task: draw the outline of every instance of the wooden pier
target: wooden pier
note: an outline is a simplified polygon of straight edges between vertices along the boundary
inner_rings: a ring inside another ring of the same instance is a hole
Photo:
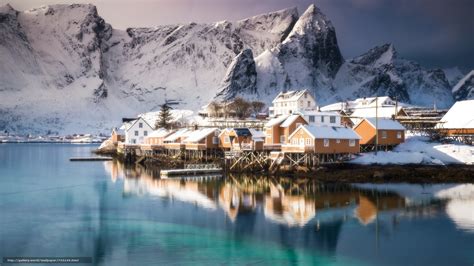
[[[161,170],[160,174],[161,178],[167,178],[173,176],[196,176],[200,175],[200,176],[213,174],[222,173],[223,169],[217,165],[213,164],[199,164],[197,165],[185,165],[185,169],[179,169]]]

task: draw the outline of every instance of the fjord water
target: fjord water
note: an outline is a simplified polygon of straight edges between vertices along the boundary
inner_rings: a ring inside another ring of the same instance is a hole
[[[474,184],[411,185],[407,184],[322,184],[310,179],[262,178],[254,176],[215,178],[192,180],[158,179],[158,172],[140,167],[126,167],[116,162],[69,162],[69,157],[88,156],[95,146],[62,144],[0,144],[0,256],[55,256],[94,257],[94,265],[213,265],[217,264],[246,265],[250,264],[267,265],[474,265]]]

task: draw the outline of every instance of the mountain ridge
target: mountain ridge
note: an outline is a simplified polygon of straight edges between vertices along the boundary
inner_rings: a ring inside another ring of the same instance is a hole
[[[229,99],[238,96],[270,102],[279,91],[293,89],[310,89],[321,104],[365,94],[371,96],[376,93],[388,94],[415,104],[430,105],[433,100],[444,106],[452,104],[451,88],[443,72],[425,69],[412,61],[393,59],[373,65],[362,64],[361,60],[343,58],[337,43],[336,31],[329,19],[313,4],[300,16],[294,7],[258,15],[233,22],[175,24],[145,28],[115,29],[102,18],[94,5],[73,4],[69,5],[51,5],[20,12],[7,5],[0,7],[0,57],[3,63],[0,68],[0,94],[5,101],[0,106],[0,130],[31,133],[48,131],[66,133],[87,131],[104,132],[116,125],[122,116],[131,116],[155,109],[167,99],[179,103],[178,107],[196,110],[216,97]],[[420,95],[428,99],[422,102],[416,102]]]

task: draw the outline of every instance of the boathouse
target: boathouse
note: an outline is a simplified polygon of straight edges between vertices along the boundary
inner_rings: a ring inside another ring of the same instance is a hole
[[[357,124],[354,129],[357,134],[361,136],[360,145],[376,145],[376,137],[378,134],[378,145],[390,148],[404,142],[405,138],[405,128],[398,121],[390,119],[380,118],[365,118]]]
[[[263,150],[263,146],[265,139],[265,133],[251,128],[227,128],[222,131],[219,136],[219,147],[224,150],[232,150],[236,151],[245,150],[259,151]]]
[[[282,152],[289,153],[305,153],[328,154],[354,154],[359,153],[360,149],[359,141],[361,138],[357,133],[350,128],[342,127],[321,126],[311,125],[302,125],[289,136],[288,144],[282,145]]]
[[[280,116],[276,118],[270,120],[265,126],[265,133],[266,137],[265,140],[264,149],[269,150],[280,150],[282,144],[286,144],[289,136],[293,133],[295,129],[302,125],[309,124],[301,115],[297,114],[287,116]]]
[[[191,131],[183,141],[186,150],[213,150],[218,149],[219,145],[219,137],[218,139],[219,131],[217,128],[202,128],[202,129]]]
[[[180,129],[163,139],[165,149],[170,150],[179,150],[184,149],[185,145],[184,141],[187,137],[192,131],[191,131],[186,128],[182,128],[184,129]]]
[[[121,132],[116,128],[112,129],[111,140],[114,145],[118,143],[119,142],[123,142],[125,139],[123,132]]]
[[[474,100],[457,101],[443,117],[440,121],[437,126],[441,133],[451,137],[457,138],[458,140],[472,143],[474,136]]]
[[[149,136],[145,138],[145,144],[161,146],[164,144],[164,139],[168,136],[175,132],[176,131],[170,130],[168,130],[164,128],[160,128],[156,130],[155,130],[149,134]]]

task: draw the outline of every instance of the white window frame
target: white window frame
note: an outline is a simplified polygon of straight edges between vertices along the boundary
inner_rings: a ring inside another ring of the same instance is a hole
[[[342,141],[340,139],[336,139],[336,143],[340,144],[339,143]]]
[[[330,116],[330,117],[329,120],[330,118],[330,123],[336,123],[336,116]]]
[[[305,141],[304,143],[304,138],[299,138],[299,144],[300,146],[304,146],[304,145]]]
[[[305,144],[309,146],[312,145],[312,141],[311,138],[306,138],[305,140]]]
[[[349,142],[349,146],[351,147],[355,147],[356,143],[356,140],[352,139],[350,139]]]
[[[139,128],[143,128],[143,123],[141,122],[139,122]]]
[[[149,135],[148,134],[147,130],[146,130],[143,132],[145,137]]]
[[[310,123],[314,123],[315,121],[315,116],[313,115],[309,115],[308,119]]]
[[[285,139],[286,141],[285,136],[286,135],[280,135],[280,143],[283,143],[281,144],[285,143]]]
[[[386,139],[387,137],[387,131],[384,130],[382,131],[381,132],[382,139]]]
[[[403,132],[399,131],[397,133],[397,139],[402,139],[402,133]]]
[[[227,134],[225,137],[224,135],[224,143],[228,144],[229,142],[230,144],[230,138]]]
[[[291,142],[293,146],[294,145],[298,145],[298,139],[297,138],[293,138]]]
[[[323,142],[324,147],[329,147],[330,146],[330,142],[329,139],[324,139]]]
[[[219,144],[219,140],[218,136],[213,136],[212,140],[212,144],[216,145]]]
[[[134,131],[134,136],[139,136],[139,131],[137,130]]]
[[[321,123],[324,123],[325,121],[324,116],[321,116]]]

